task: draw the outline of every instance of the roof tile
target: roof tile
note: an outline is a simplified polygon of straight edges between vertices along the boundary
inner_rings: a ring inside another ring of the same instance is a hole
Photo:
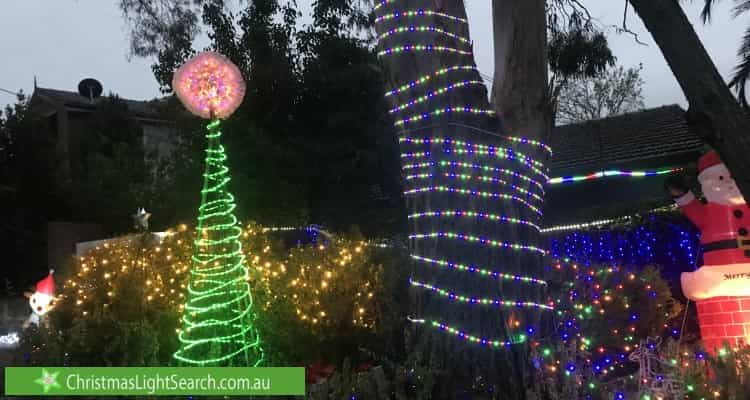
[[[555,155],[550,161],[550,167],[554,174],[568,173],[575,170],[601,168],[629,161],[674,155],[697,150],[703,147],[703,143],[696,133],[689,127],[685,118],[685,112],[679,105],[670,105],[598,120],[556,127],[551,144]]]

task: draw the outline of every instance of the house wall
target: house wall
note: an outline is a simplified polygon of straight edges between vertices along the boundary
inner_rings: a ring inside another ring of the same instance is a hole
[[[76,243],[103,238],[103,231],[101,226],[97,224],[66,222],[51,222],[47,224],[47,259],[48,265],[52,268],[59,269],[67,267],[72,262],[72,258],[76,253]]]

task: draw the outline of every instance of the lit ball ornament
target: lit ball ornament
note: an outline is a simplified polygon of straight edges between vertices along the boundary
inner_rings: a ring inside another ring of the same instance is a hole
[[[245,83],[239,70],[231,61],[222,55],[214,52],[202,52],[187,61],[175,72],[172,85],[178,97],[188,110],[194,114],[207,119],[226,119],[240,106],[245,93]]]

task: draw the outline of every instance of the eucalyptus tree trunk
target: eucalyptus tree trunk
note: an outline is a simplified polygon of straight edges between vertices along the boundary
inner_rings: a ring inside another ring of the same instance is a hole
[[[377,0],[375,9],[380,59],[386,70],[387,94],[400,142],[402,170],[409,217],[411,265],[411,317],[416,334],[412,350],[419,362],[439,375],[429,396],[435,399],[456,399],[471,391],[476,399],[523,399],[530,385],[529,332],[538,333],[540,315],[550,312],[544,303],[544,283],[537,280],[542,274],[543,251],[539,242],[539,225],[546,171],[541,162],[545,154],[544,147],[536,142],[508,138],[488,101],[487,90],[475,65],[463,0]]]
[[[716,150],[727,165],[745,198],[750,200],[750,123],[732,93],[719,73],[677,0],[629,0],[660,48],[689,103],[688,120],[702,138]]]
[[[498,112],[503,116],[503,124],[508,132],[542,140],[548,142],[552,126],[552,108],[548,96],[547,24],[545,0],[493,0],[494,61],[495,65],[492,99]]]

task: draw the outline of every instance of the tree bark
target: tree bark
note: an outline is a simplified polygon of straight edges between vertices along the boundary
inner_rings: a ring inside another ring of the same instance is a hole
[[[502,119],[505,130],[511,134],[548,141],[552,126],[552,109],[548,96],[547,24],[545,0],[493,0],[493,22],[495,67],[492,94],[492,101]]]
[[[492,8],[495,70],[493,78],[492,101],[505,131],[510,135],[527,137],[545,142],[549,141],[553,123],[553,111],[549,97],[548,80],[547,33],[546,0],[492,0]],[[529,374],[533,369],[516,368],[512,371],[514,380],[525,383],[526,391],[540,392],[540,382]],[[528,315],[530,325],[541,327],[544,314]],[[542,161],[547,161],[547,154],[537,149],[532,155]],[[516,206],[513,212],[523,216],[523,210]],[[535,237],[535,242],[541,243],[540,237]],[[516,362],[523,363],[523,359]]]
[[[740,190],[746,199],[750,199],[750,138],[750,122],[745,116],[739,104],[719,73],[677,0],[629,0],[658,45],[689,102],[688,121],[696,130],[701,137],[717,151],[731,172]]]

